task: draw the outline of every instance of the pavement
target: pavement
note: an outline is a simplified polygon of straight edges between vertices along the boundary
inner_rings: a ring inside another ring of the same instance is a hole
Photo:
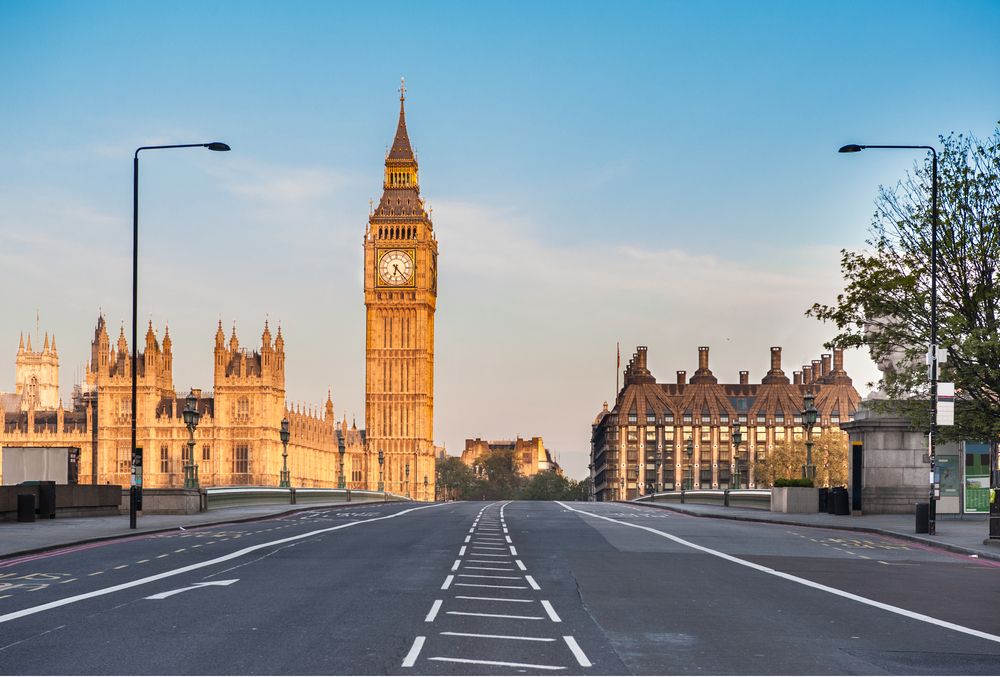
[[[0,559],[24,555],[62,547],[144,534],[266,519],[321,508],[352,505],[372,505],[368,502],[331,501],[294,505],[284,504],[262,505],[222,508],[189,515],[138,515],[136,529],[129,529],[129,515],[89,517],[79,517],[40,519],[30,523],[0,522]]]
[[[1000,544],[983,542],[988,538],[988,515],[970,515],[938,514],[936,521],[936,532],[933,536],[915,533],[915,516],[911,514],[839,516],[826,513],[795,514],[791,513],[774,513],[760,509],[738,508],[710,505],[641,502],[629,504],[649,506],[702,517],[846,530],[890,536],[959,553],[1000,561]]]

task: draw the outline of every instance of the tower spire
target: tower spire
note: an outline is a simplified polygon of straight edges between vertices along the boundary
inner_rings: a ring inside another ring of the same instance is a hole
[[[401,78],[400,97],[400,110],[396,133],[388,155],[386,160],[407,161],[411,162],[415,160],[414,154],[408,136],[405,117],[405,81]]]

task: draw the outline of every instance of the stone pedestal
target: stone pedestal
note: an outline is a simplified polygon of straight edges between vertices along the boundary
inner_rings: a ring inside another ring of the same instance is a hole
[[[851,485],[849,491],[853,503],[857,493],[854,484],[860,477],[861,487],[861,511],[866,514],[913,514],[915,503],[928,501],[930,464],[925,459],[927,452],[927,435],[911,427],[908,419],[893,415],[877,413],[866,409],[864,401],[851,422],[842,423],[840,427],[849,433],[849,452]],[[857,468],[859,457],[861,462]]]

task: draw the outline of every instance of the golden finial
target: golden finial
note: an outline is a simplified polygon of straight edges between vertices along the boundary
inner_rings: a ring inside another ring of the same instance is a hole
[[[405,78],[401,76],[401,85],[399,90],[400,92],[400,100],[401,102],[405,100]]]
[[[373,215],[374,211],[373,207],[374,203],[373,199],[370,197],[368,201],[369,203],[369,216]]]

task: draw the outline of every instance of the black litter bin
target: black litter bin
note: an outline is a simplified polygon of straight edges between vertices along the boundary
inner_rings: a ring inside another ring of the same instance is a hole
[[[818,488],[818,512],[822,513],[827,512],[828,508],[828,503],[829,489],[825,487]]]
[[[35,494],[17,494],[17,522],[35,522]]]
[[[921,502],[917,502],[915,505],[915,515],[916,519],[915,528],[915,533],[920,534],[925,534],[929,533],[929,503]]]
[[[41,481],[38,485],[39,500],[38,505],[39,519],[50,519],[55,518],[56,506],[56,502],[55,498],[56,494],[54,481]]]
[[[849,495],[847,489],[843,487],[836,487],[832,489],[828,502],[832,502],[833,506],[832,514],[839,515],[850,515]]]

